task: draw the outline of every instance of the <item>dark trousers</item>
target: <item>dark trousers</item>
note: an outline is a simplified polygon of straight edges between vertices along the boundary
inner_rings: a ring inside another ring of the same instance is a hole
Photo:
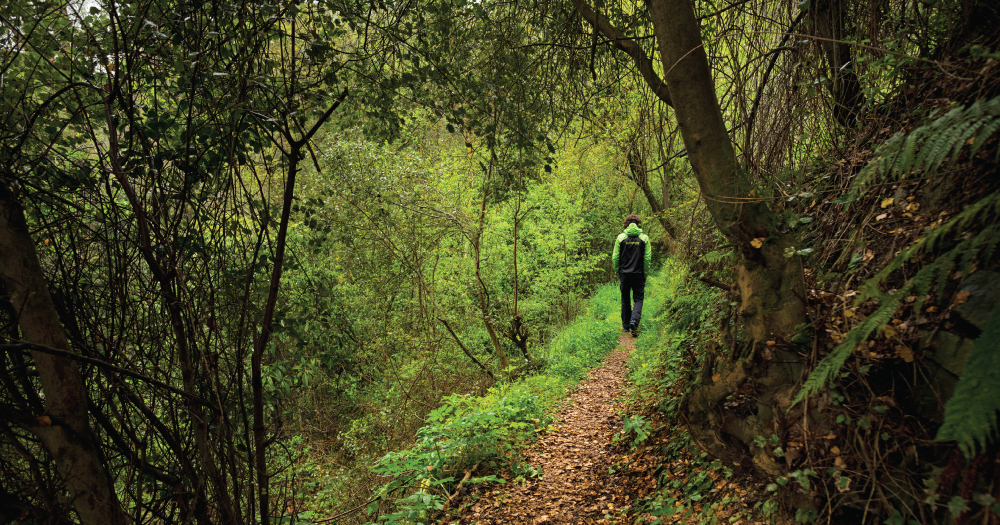
[[[644,274],[620,274],[621,306],[621,316],[623,328],[628,328],[630,324],[639,325],[644,297],[644,292],[646,277]],[[634,299],[634,307],[632,303]]]

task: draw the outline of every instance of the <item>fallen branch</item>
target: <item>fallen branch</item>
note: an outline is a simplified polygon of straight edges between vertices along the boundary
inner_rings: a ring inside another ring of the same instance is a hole
[[[735,286],[731,284],[721,281],[715,279],[710,277],[699,277],[698,280],[708,285],[722,289],[728,292],[732,292],[735,290]]]
[[[454,493],[449,496],[443,507],[442,512],[444,512],[448,510],[452,501],[457,497],[461,489],[461,484],[469,480],[472,474],[478,466],[478,464],[472,467],[472,468],[465,471],[463,479],[458,483],[454,492]]]

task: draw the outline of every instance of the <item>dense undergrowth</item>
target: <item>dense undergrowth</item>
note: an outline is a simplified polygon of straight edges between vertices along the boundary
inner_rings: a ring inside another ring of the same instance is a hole
[[[997,142],[992,101],[967,105],[951,101],[932,110],[913,108],[913,124],[870,152],[855,152],[832,163],[826,174],[773,206],[785,214],[785,228],[801,228],[801,246],[787,256],[802,258],[810,323],[788,340],[766,341],[765,360],[777,349],[806,361],[792,406],[802,402],[820,425],[815,429],[793,423],[771,435],[759,435],[751,446],[781,465],[784,474],[760,478],[743,468],[741,495],[735,500],[726,489],[731,470],[687,448],[682,405],[697,385],[719,380],[714,363],[706,363],[701,351],[710,345],[725,344],[721,355],[731,358],[727,343],[738,333],[737,297],[719,292],[734,277],[725,261],[732,253],[712,252],[695,266],[705,269],[717,287],[711,290],[682,276],[688,267],[679,263],[677,300],[657,311],[633,354],[634,410],[631,441],[636,462],[654,462],[660,474],[655,491],[646,491],[642,514],[653,520],[683,512],[705,523],[742,518],[735,508],[759,509],[758,519],[783,515],[798,522],[879,523],[994,523],[998,517],[996,473],[989,467],[996,455],[996,360],[987,358],[998,345],[993,323],[997,317],[996,187]],[[738,418],[753,417],[755,387],[752,380],[724,399],[720,408]],[[717,483],[691,484],[699,476],[712,478]]]

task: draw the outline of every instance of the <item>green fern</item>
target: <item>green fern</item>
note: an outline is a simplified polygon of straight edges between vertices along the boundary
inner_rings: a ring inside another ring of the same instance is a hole
[[[1000,408],[1000,361],[997,357],[997,353],[1000,348],[1000,307],[994,309],[981,335],[976,341],[965,366],[965,371],[956,386],[954,394],[946,403],[944,421],[937,435],[938,440],[956,440],[966,457],[971,459],[975,454],[978,445],[980,449],[985,448],[995,438],[998,429],[997,412]]]
[[[881,305],[857,326],[845,335],[844,341],[818,363],[795,398],[794,403],[818,392],[836,376],[854,349],[891,320],[903,297],[916,296],[915,311],[920,311],[924,297],[933,290],[941,297],[951,269],[956,266],[964,273],[969,271],[977,259],[991,259],[1000,240],[1000,193],[994,193],[968,207],[943,226],[931,231],[913,246],[897,255],[891,263],[865,282],[857,299],[858,304],[871,298]],[[857,177],[850,192],[835,202],[848,203],[856,200],[873,180],[896,179],[917,170],[933,175],[949,157],[953,163],[963,148],[971,143],[970,156],[974,155],[1000,127],[1000,96],[989,100],[978,100],[968,107],[960,106],[908,134],[901,132],[894,135],[876,151],[876,158],[863,168]],[[890,296],[879,288],[889,275],[920,254],[942,252]],[[955,237],[948,234],[969,230],[972,225],[983,225],[979,233],[950,247],[943,246],[946,241]]]
[[[857,199],[873,181],[887,179],[895,180],[912,172],[922,170],[928,175],[936,173],[948,159],[954,163],[963,148],[971,143],[970,155],[975,155],[986,141],[1000,128],[1000,97],[987,100],[979,100],[968,106],[959,106],[949,111],[944,115],[908,133],[898,132],[877,149],[876,158],[866,165],[857,176],[850,192],[835,202],[848,203]]]
[[[864,283],[857,298],[859,304],[869,299],[879,302],[879,307],[858,325],[846,334],[844,340],[830,354],[820,361],[806,380],[796,397],[794,403],[818,392],[835,377],[855,347],[868,339],[871,334],[886,325],[893,317],[903,298],[911,295],[918,297],[913,311],[921,311],[923,298],[933,290],[939,297],[943,294],[948,275],[955,266],[965,274],[971,269],[976,260],[988,260],[992,258],[1000,241],[1000,192],[991,194],[965,209],[944,225],[930,232],[910,248],[901,252],[883,269]],[[892,272],[897,270],[921,253],[934,253],[944,248],[945,240],[954,238],[952,234],[973,229],[980,225],[981,229],[977,234],[962,240],[934,258],[891,295],[880,290],[880,286]]]

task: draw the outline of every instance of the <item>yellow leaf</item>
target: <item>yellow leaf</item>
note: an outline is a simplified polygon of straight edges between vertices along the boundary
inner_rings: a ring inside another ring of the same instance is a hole
[[[888,338],[894,337],[898,334],[895,328],[892,327],[887,325],[882,328],[884,335]]]
[[[766,343],[767,346],[775,346],[776,344],[776,342],[772,340],[768,340]]]
[[[712,375],[712,381],[714,382],[718,382],[721,378],[721,374],[717,374],[719,373]]]
[[[914,361],[914,355],[912,350],[908,346],[904,345],[899,345],[895,347],[898,356],[902,358],[904,362],[909,363]]]
[[[970,292],[966,290],[964,290],[958,293],[957,293],[954,299],[953,303],[956,305],[960,305],[965,303],[969,300]]]
[[[881,202],[881,208],[886,208],[894,204],[894,197],[890,197],[885,199]]]
[[[843,317],[846,318],[850,318],[855,316],[856,308],[851,308],[853,309],[848,309],[844,311]]]
[[[841,451],[840,451],[839,447],[835,446],[833,447],[831,447],[830,452],[835,455],[840,455]]]
[[[761,248],[764,239],[762,238],[755,238],[749,243],[755,248]]]

